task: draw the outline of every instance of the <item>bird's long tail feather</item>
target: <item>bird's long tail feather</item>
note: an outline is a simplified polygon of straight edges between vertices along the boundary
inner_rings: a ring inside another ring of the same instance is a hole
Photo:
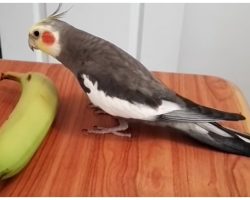
[[[223,126],[219,124],[214,122],[208,123],[187,123],[175,122],[168,125],[172,127],[183,131],[193,138],[200,141],[200,142],[205,143],[210,146],[212,146],[222,151],[246,156],[250,157],[250,135],[243,134],[231,129],[223,127]]]

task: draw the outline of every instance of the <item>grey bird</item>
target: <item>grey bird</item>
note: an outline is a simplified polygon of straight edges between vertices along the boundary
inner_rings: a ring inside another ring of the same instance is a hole
[[[140,62],[124,51],[115,45],[103,39],[86,32],[78,29],[58,19],[65,13],[58,14],[58,9],[53,14],[39,22],[30,28],[28,38],[29,45],[32,50],[38,49],[52,56],[58,60],[66,67],[72,71],[78,80],[82,88],[86,93],[93,104],[119,120],[119,125],[112,128],[106,128],[96,127],[87,131],[94,133],[111,133],[122,136],[126,136],[126,133],[121,132],[127,129],[130,120],[143,123],[147,123],[159,126],[168,126],[182,131],[201,142],[216,148],[222,151],[241,155],[250,156],[250,136],[221,126],[218,122],[223,120],[236,121],[246,119],[241,114],[225,112],[203,106],[177,94],[169,89],[152,75]]]

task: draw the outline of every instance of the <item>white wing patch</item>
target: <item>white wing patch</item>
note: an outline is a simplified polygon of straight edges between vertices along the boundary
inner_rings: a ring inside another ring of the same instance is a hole
[[[128,101],[115,97],[111,97],[106,95],[103,91],[96,89],[98,88],[97,81],[93,84],[86,75],[83,74],[82,77],[84,81],[84,85],[90,89],[90,93],[87,93],[88,96],[91,102],[95,105],[99,107],[109,114],[115,116],[119,116],[119,117],[136,119],[145,120],[153,120],[155,119],[157,115],[159,115],[181,109],[179,105],[175,103],[167,101],[162,101],[162,104],[156,109],[150,107],[146,105],[138,103],[132,103]]]
[[[250,140],[239,135],[237,135],[238,137],[248,143],[250,143]]]
[[[213,125],[209,123],[199,123],[199,127],[200,126],[206,129],[207,130],[208,130],[224,137],[233,137],[225,131],[224,131]]]

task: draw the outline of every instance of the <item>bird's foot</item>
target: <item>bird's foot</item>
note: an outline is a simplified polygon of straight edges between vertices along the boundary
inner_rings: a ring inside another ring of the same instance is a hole
[[[103,114],[107,114],[107,113],[98,107],[91,103],[90,102],[89,106],[95,113],[99,115]]]
[[[131,134],[129,133],[123,133],[119,131],[124,131],[128,129],[128,124],[125,120],[119,119],[119,125],[111,128],[100,127],[96,126],[92,129],[87,129],[87,132],[90,133],[101,134],[105,134],[110,133],[118,136],[127,137],[131,137]]]

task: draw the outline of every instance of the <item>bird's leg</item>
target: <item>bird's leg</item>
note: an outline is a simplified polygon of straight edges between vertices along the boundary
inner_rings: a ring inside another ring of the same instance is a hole
[[[128,124],[125,120],[121,119],[118,119],[119,123],[119,125],[111,128],[99,127],[98,126],[93,128],[94,129],[87,129],[88,133],[102,134],[111,133],[118,136],[127,137],[131,137],[131,134],[129,133],[122,133],[119,131],[124,131],[128,129]]]
[[[89,107],[97,114],[107,114],[107,113],[98,107],[91,103],[89,103]]]

